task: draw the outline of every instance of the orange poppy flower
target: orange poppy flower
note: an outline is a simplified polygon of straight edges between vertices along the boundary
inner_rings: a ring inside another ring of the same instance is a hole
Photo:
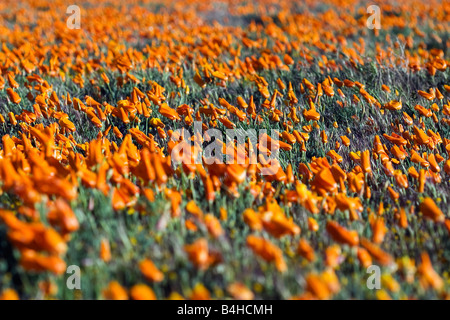
[[[100,245],[100,258],[105,262],[109,262],[111,259],[111,251],[109,243],[109,241],[105,238],[101,240]]]
[[[404,208],[400,208],[400,209],[399,213],[397,209],[395,209],[395,216],[399,221],[399,226],[402,228],[406,228],[408,225],[408,219]]]
[[[186,211],[198,218],[201,219],[203,218],[203,212],[197,205],[193,200],[192,200],[188,202],[186,206]]]
[[[224,232],[221,226],[219,221],[215,216],[211,214],[207,214],[206,216],[205,214],[205,223],[209,233],[215,238],[217,238],[224,234]]]
[[[343,227],[338,224],[337,222],[333,221],[328,221],[326,226],[327,232],[331,235],[334,240],[340,243],[347,244],[351,246],[355,246],[359,244],[359,237],[357,232],[355,231],[350,231]]]
[[[320,115],[316,110],[313,104],[311,102],[310,107],[311,105],[310,109],[306,110],[307,109],[303,110],[303,115],[307,121],[312,121],[310,120],[317,121],[320,119]]]
[[[73,232],[79,229],[79,224],[78,220],[76,216],[67,202],[62,199],[58,198],[54,203],[54,208],[48,212],[48,217],[49,221],[53,224],[59,226],[64,233],[68,233]]]
[[[402,104],[401,101],[396,100],[392,100],[384,105],[384,108],[390,110],[400,110],[402,108]]]
[[[246,209],[243,213],[243,218],[245,223],[253,230],[262,230],[263,225],[262,224],[262,220],[260,216],[252,209],[248,208],[250,209]]]
[[[311,183],[312,186],[320,191],[320,190],[324,190],[326,192],[334,193],[337,189],[337,185],[336,181],[335,181],[331,171],[329,168],[324,168],[319,172],[315,175],[313,180]]]
[[[253,236],[252,234],[247,237],[247,245],[259,256],[268,262],[274,262],[276,267],[278,271],[283,272],[287,271],[287,266],[283,257],[282,250],[270,242],[270,241],[260,237]]]
[[[387,253],[375,244],[371,243],[368,239],[362,238],[361,241],[361,245],[368,251],[370,255],[382,265],[387,266],[385,265],[389,265],[393,263],[393,259],[392,256]]]
[[[189,245],[184,245],[184,249],[188,255],[189,260],[198,268],[204,270],[208,268],[212,261],[211,257],[209,256],[208,243],[205,238],[200,238],[193,243]]]
[[[2,291],[0,295],[0,300],[20,300],[19,297],[19,296],[15,290],[13,289],[6,289]]]
[[[378,244],[382,243],[387,232],[387,229],[383,218],[375,218],[371,215],[369,218],[372,229],[373,234],[372,239],[373,243]]]
[[[157,300],[156,296],[152,289],[147,286],[148,285],[142,284],[135,284],[130,290],[130,296],[132,300]]]
[[[227,289],[228,293],[234,298],[232,299],[241,300],[254,300],[254,293],[243,284],[239,282],[235,282],[231,284],[227,287]]]
[[[368,150],[366,150],[361,153],[361,166],[364,173],[372,173],[372,171],[370,161],[370,151]]]
[[[435,222],[442,222],[445,220],[445,216],[443,213],[435,203],[433,199],[428,197],[423,200],[419,207],[420,212],[427,218],[431,219]]]
[[[302,239],[299,242],[297,250],[297,253],[306,259],[311,262],[315,260],[315,255],[314,250],[307,241],[308,240]]]
[[[111,281],[113,282],[110,282],[107,288],[102,291],[102,293],[105,299],[110,300],[128,300],[128,295],[125,289],[116,281]]]
[[[307,290],[311,292],[313,295],[322,300],[329,299],[332,295],[327,286],[324,282],[319,275],[313,274],[308,274],[306,278]]]
[[[206,287],[203,284],[199,283],[197,284],[196,284],[189,297],[192,300],[210,300],[210,293]]]
[[[139,264],[139,268],[141,272],[147,280],[154,282],[160,282],[164,279],[164,275],[154,264],[150,259],[143,259]]]
[[[46,271],[50,271],[56,275],[60,275],[66,272],[66,263],[59,257],[55,255],[45,255],[32,250],[27,249],[22,251],[20,262],[21,266],[26,270],[37,271],[37,272]]]
[[[422,286],[426,288],[431,287],[436,290],[441,290],[444,286],[444,282],[440,276],[436,272],[433,268],[431,262],[429,255],[426,252],[422,252],[421,257],[422,262],[420,266],[419,266],[417,270],[421,278],[420,279]]]
[[[166,103],[163,103],[159,108],[158,112],[159,111],[164,117],[166,117],[171,120],[180,120],[180,117],[176,111],[168,106]]]
[[[9,98],[14,104],[19,104],[21,102],[21,98],[20,97],[13,89],[9,88],[7,88],[6,91]]]
[[[372,258],[368,251],[366,249],[359,247],[357,251],[357,256],[360,263],[364,268],[368,268],[371,264],[372,266]]]

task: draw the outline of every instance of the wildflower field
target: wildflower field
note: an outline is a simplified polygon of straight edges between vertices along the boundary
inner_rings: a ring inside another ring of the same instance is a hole
[[[279,0],[248,1],[244,0],[130,0],[1,0],[0,11],[0,299],[449,299],[450,291],[450,1],[443,1]],[[229,130],[256,131],[255,140],[227,139]],[[213,145],[223,154],[212,161],[202,151]],[[367,8],[373,5],[380,10],[377,18]],[[379,279],[370,279],[373,270],[380,270]]]

